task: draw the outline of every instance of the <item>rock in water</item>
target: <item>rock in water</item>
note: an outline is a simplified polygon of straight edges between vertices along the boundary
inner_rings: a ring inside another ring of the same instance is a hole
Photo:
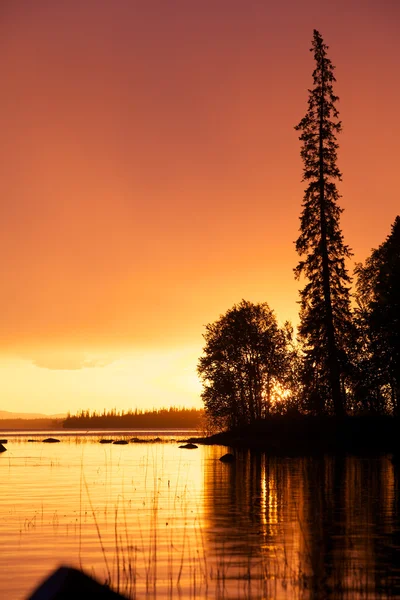
[[[5,452],[7,450],[5,446],[3,446],[0,442],[0,453]]]
[[[124,440],[117,440],[112,442],[114,443],[112,444],[121,445],[127,445],[128,443],[128,441]]]
[[[8,440],[6,439],[0,439],[0,444],[6,444]]]
[[[101,439],[99,443],[102,444],[109,444],[113,443],[113,440],[111,439]]]
[[[188,449],[194,449],[198,448],[198,446],[192,443],[187,443],[187,444],[179,446],[179,448]]]
[[[55,438],[49,437],[51,438],[47,438],[41,441],[43,441],[43,443],[56,443],[60,442],[60,440]]]
[[[75,598],[83,598],[89,600],[90,598],[98,600],[126,600],[126,597],[112,591],[108,587],[101,584],[82,572],[70,567],[61,567],[43,581],[35,591],[29,596],[28,600],[59,600]]]
[[[231,463],[235,462],[235,457],[233,454],[229,453],[228,453],[224,455],[218,459],[222,462],[227,463]]]

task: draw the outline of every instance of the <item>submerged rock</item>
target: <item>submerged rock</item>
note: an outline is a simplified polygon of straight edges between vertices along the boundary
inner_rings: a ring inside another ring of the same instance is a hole
[[[118,440],[111,442],[116,445],[127,445],[128,443],[128,441],[124,440]]]
[[[5,452],[7,450],[5,446],[3,446],[0,442],[0,453]]]
[[[98,442],[101,444],[109,444],[114,443],[112,439],[102,439]]]
[[[198,446],[192,443],[187,443],[187,444],[179,446],[179,448],[188,449],[197,449],[198,447]]]
[[[229,453],[228,453],[224,455],[218,459],[222,462],[227,463],[231,463],[235,462],[235,457],[233,454]]]
[[[147,438],[133,437],[135,438],[131,438],[130,441],[132,443],[142,443],[140,444],[151,443],[161,442],[163,441],[160,437],[152,438]]]
[[[55,438],[50,437],[48,438],[47,438],[41,441],[44,443],[56,443],[60,442],[60,440]]]
[[[37,439],[29,439],[26,441],[31,442],[39,442],[39,440]]]

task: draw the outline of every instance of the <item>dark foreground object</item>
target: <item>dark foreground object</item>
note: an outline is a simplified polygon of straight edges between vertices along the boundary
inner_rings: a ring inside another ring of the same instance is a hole
[[[0,442],[0,453],[5,452],[7,450],[5,446],[3,446]]]
[[[235,462],[235,457],[233,454],[229,453],[228,453],[224,455],[218,459],[222,462],[227,463],[231,463]]]
[[[81,598],[89,600],[124,600],[125,597],[112,591],[106,586],[102,585],[87,575],[80,571],[73,568],[65,567],[61,567],[47,578],[33,593],[27,600],[71,600],[74,598],[79,599]]]
[[[400,418],[388,416],[349,416],[342,419],[337,419],[333,417],[317,417],[299,414],[295,416],[289,415],[276,415],[236,429],[224,432],[205,438],[191,438],[191,442],[215,445],[224,445],[232,448],[253,449],[280,455],[305,455],[336,452],[355,453],[376,452],[400,454]]]
[[[6,439],[0,439],[0,444],[7,444],[8,440]]]

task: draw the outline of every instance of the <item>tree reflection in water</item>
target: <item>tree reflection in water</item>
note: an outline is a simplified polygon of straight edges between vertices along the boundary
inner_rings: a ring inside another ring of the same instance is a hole
[[[218,574],[227,594],[234,594],[235,586],[250,597],[297,598],[319,599],[324,598],[391,598],[400,596],[400,574],[398,555],[400,549],[399,494],[399,469],[387,456],[373,457],[338,456],[306,457],[273,457],[246,451],[238,452],[235,464],[223,464],[218,459],[226,450],[216,446],[212,457],[205,466],[205,516],[207,520],[208,550],[219,566]]]

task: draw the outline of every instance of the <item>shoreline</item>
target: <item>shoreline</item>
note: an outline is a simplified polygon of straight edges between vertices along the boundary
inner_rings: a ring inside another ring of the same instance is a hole
[[[337,453],[389,453],[400,454],[400,418],[389,416],[347,416],[342,419],[338,419],[334,417],[319,417],[300,415],[293,416],[283,415],[274,415],[264,420],[258,421],[253,424],[240,427],[204,437],[190,437],[189,442],[207,445],[223,445],[235,449],[246,449],[272,453],[278,455],[287,455]]]

